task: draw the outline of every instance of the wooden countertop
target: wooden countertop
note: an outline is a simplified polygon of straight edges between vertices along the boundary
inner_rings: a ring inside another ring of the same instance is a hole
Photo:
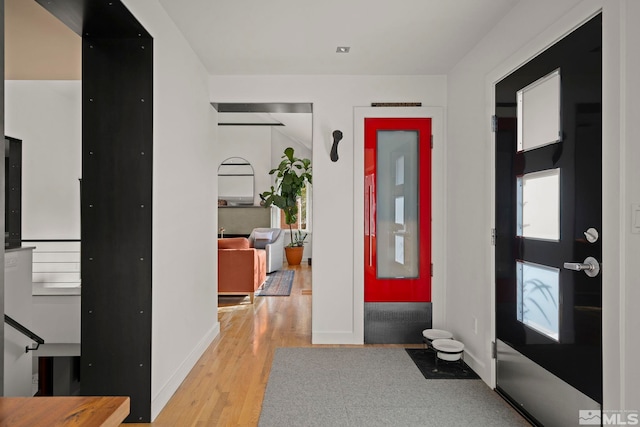
[[[0,398],[0,427],[36,427],[40,426],[55,427],[77,427],[81,426],[94,427],[104,427],[119,426],[128,415],[130,410],[130,397],[74,397],[6,397]]]

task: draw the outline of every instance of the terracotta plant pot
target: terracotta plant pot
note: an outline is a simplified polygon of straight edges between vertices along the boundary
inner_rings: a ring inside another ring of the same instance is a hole
[[[291,247],[287,246],[285,249],[286,258],[289,265],[300,265],[303,256],[304,246],[295,247]]]

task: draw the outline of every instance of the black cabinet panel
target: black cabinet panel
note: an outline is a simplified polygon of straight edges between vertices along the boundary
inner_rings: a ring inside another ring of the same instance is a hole
[[[82,233],[82,365],[81,394],[86,395],[131,395],[131,413],[128,422],[150,422],[151,384],[152,219],[153,127],[153,44],[151,39],[112,39],[83,37],[83,76]]]

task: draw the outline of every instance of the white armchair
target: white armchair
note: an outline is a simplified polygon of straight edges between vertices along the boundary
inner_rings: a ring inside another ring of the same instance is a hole
[[[285,234],[282,229],[276,228],[254,228],[249,236],[250,246],[259,249],[264,249],[266,252],[266,272],[269,273],[281,269],[284,261],[284,242]]]

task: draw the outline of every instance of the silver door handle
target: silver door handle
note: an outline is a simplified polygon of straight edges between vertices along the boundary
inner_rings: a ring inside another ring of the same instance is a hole
[[[584,271],[587,276],[591,277],[595,277],[599,274],[600,270],[600,266],[598,262],[595,258],[591,257],[587,257],[583,263],[569,262],[564,263],[564,268],[569,270],[578,271]]]

